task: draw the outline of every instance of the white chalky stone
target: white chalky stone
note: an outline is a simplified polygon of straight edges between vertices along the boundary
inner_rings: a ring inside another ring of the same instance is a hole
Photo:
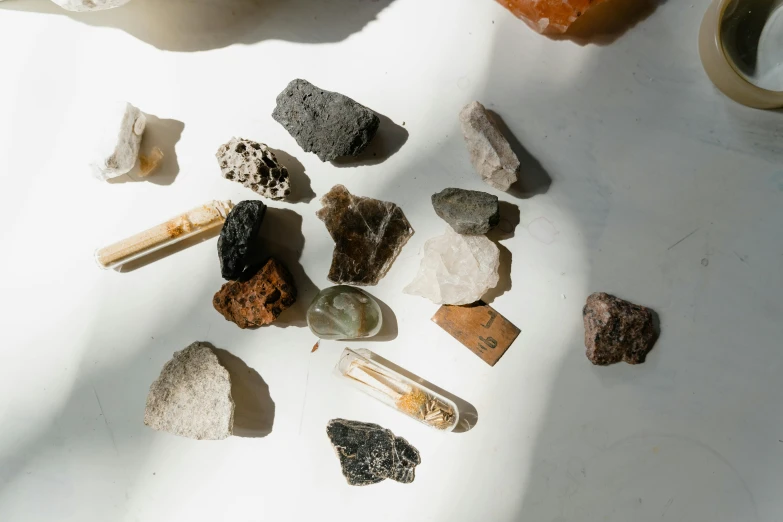
[[[484,181],[498,190],[507,191],[513,183],[517,181],[520,168],[520,162],[507,140],[499,130],[484,106],[480,102],[474,101],[465,106],[460,114],[460,119],[464,137],[471,157],[471,161],[474,167]]]
[[[107,120],[105,131],[99,139],[98,149],[96,155],[97,159],[92,165],[94,175],[99,179],[106,180],[120,176],[130,171],[134,166],[138,157],[141,140],[146,124],[146,117],[143,112],[129,103],[124,102],[106,111],[105,116]]]

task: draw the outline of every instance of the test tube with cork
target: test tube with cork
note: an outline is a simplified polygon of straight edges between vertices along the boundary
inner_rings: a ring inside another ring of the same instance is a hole
[[[212,201],[174,217],[163,223],[115,243],[99,249],[95,253],[95,258],[98,265],[105,269],[111,269],[141,258],[166,247],[195,236],[221,227],[233,206],[232,201]]]

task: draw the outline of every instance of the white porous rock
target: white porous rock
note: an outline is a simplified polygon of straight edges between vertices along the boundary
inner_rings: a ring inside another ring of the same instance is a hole
[[[462,235],[455,232],[451,227],[447,227],[445,234],[428,240],[424,247],[424,254],[418,275],[403,291],[408,294],[422,296],[437,304],[464,305],[476,302],[490,289],[495,287],[499,281],[500,252],[498,247],[484,235]]]
[[[465,106],[460,113],[460,120],[464,136],[473,166],[484,181],[498,190],[507,191],[511,185],[517,181],[520,168],[520,161],[484,106],[480,102],[474,101]]]
[[[287,168],[279,163],[273,152],[265,144],[234,137],[228,142],[220,146],[216,154],[222,175],[227,179],[241,183],[246,187],[267,198],[278,200],[283,199],[291,194],[290,177]]]
[[[198,440],[218,440],[227,438],[233,431],[235,403],[231,395],[231,383],[229,371],[221,365],[216,354],[208,343],[195,342],[183,350],[175,353],[172,359],[166,363],[157,380],[151,385],[146,404],[144,423],[154,429]]]
[[[65,9],[71,11],[96,11],[110,9],[122,6],[131,0],[53,0],[53,2]]]
[[[129,103],[123,102],[107,110],[102,115],[106,120],[106,127],[97,145],[98,149],[96,153],[98,159],[91,165],[95,176],[99,179],[106,180],[120,176],[129,172],[134,166],[137,160],[142,137],[146,124],[146,117],[143,112]]]

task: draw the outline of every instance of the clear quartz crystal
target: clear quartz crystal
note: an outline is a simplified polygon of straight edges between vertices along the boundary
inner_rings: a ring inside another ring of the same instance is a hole
[[[428,240],[424,247],[424,254],[417,277],[403,290],[406,294],[422,296],[437,304],[460,305],[470,304],[480,299],[490,289],[495,287],[499,281],[500,249],[485,236],[469,236],[457,234],[451,227],[447,227],[446,234]]]
[[[385,361],[369,350],[364,349],[354,350],[345,348],[335,369],[337,375],[358,389],[406,415],[430,427],[443,431],[451,431],[457,426],[459,419],[459,412],[455,403],[422,383],[420,379],[414,376],[409,377],[400,373],[404,370],[394,368],[392,364]]]
[[[378,334],[382,326],[382,313],[379,305],[370,295],[360,289],[344,285],[339,285],[324,289],[316,296],[307,312],[307,322],[310,329],[316,336],[322,339],[351,339],[372,337]]]

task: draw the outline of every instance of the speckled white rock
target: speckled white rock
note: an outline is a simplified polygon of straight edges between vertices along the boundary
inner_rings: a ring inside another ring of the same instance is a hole
[[[499,281],[499,248],[485,236],[481,235],[470,236],[457,234],[451,227],[447,227],[445,234],[428,240],[424,247],[424,254],[418,275],[403,291],[408,294],[422,296],[437,304],[464,305],[478,301],[490,289],[495,287]]]
[[[96,156],[97,160],[91,164],[95,176],[100,179],[106,180],[120,176],[129,172],[134,166],[138,157],[142,137],[146,124],[146,117],[143,112],[129,103],[123,102],[109,109],[101,115],[106,121],[105,130],[98,142]]]
[[[517,181],[520,168],[520,162],[506,138],[499,130],[484,106],[480,102],[474,101],[465,106],[460,114],[460,119],[463,133],[473,166],[484,181],[498,190],[507,191],[513,183]]]
[[[173,358],[165,364],[158,379],[151,385],[146,404],[144,423],[154,429],[198,440],[218,440],[227,438],[233,431],[235,403],[231,395],[231,383],[229,371],[221,365],[216,354],[208,343],[195,342],[183,350],[174,353]]]
[[[121,6],[129,2],[131,0],[51,0],[55,3],[65,9],[71,11],[96,11],[110,9]]]

